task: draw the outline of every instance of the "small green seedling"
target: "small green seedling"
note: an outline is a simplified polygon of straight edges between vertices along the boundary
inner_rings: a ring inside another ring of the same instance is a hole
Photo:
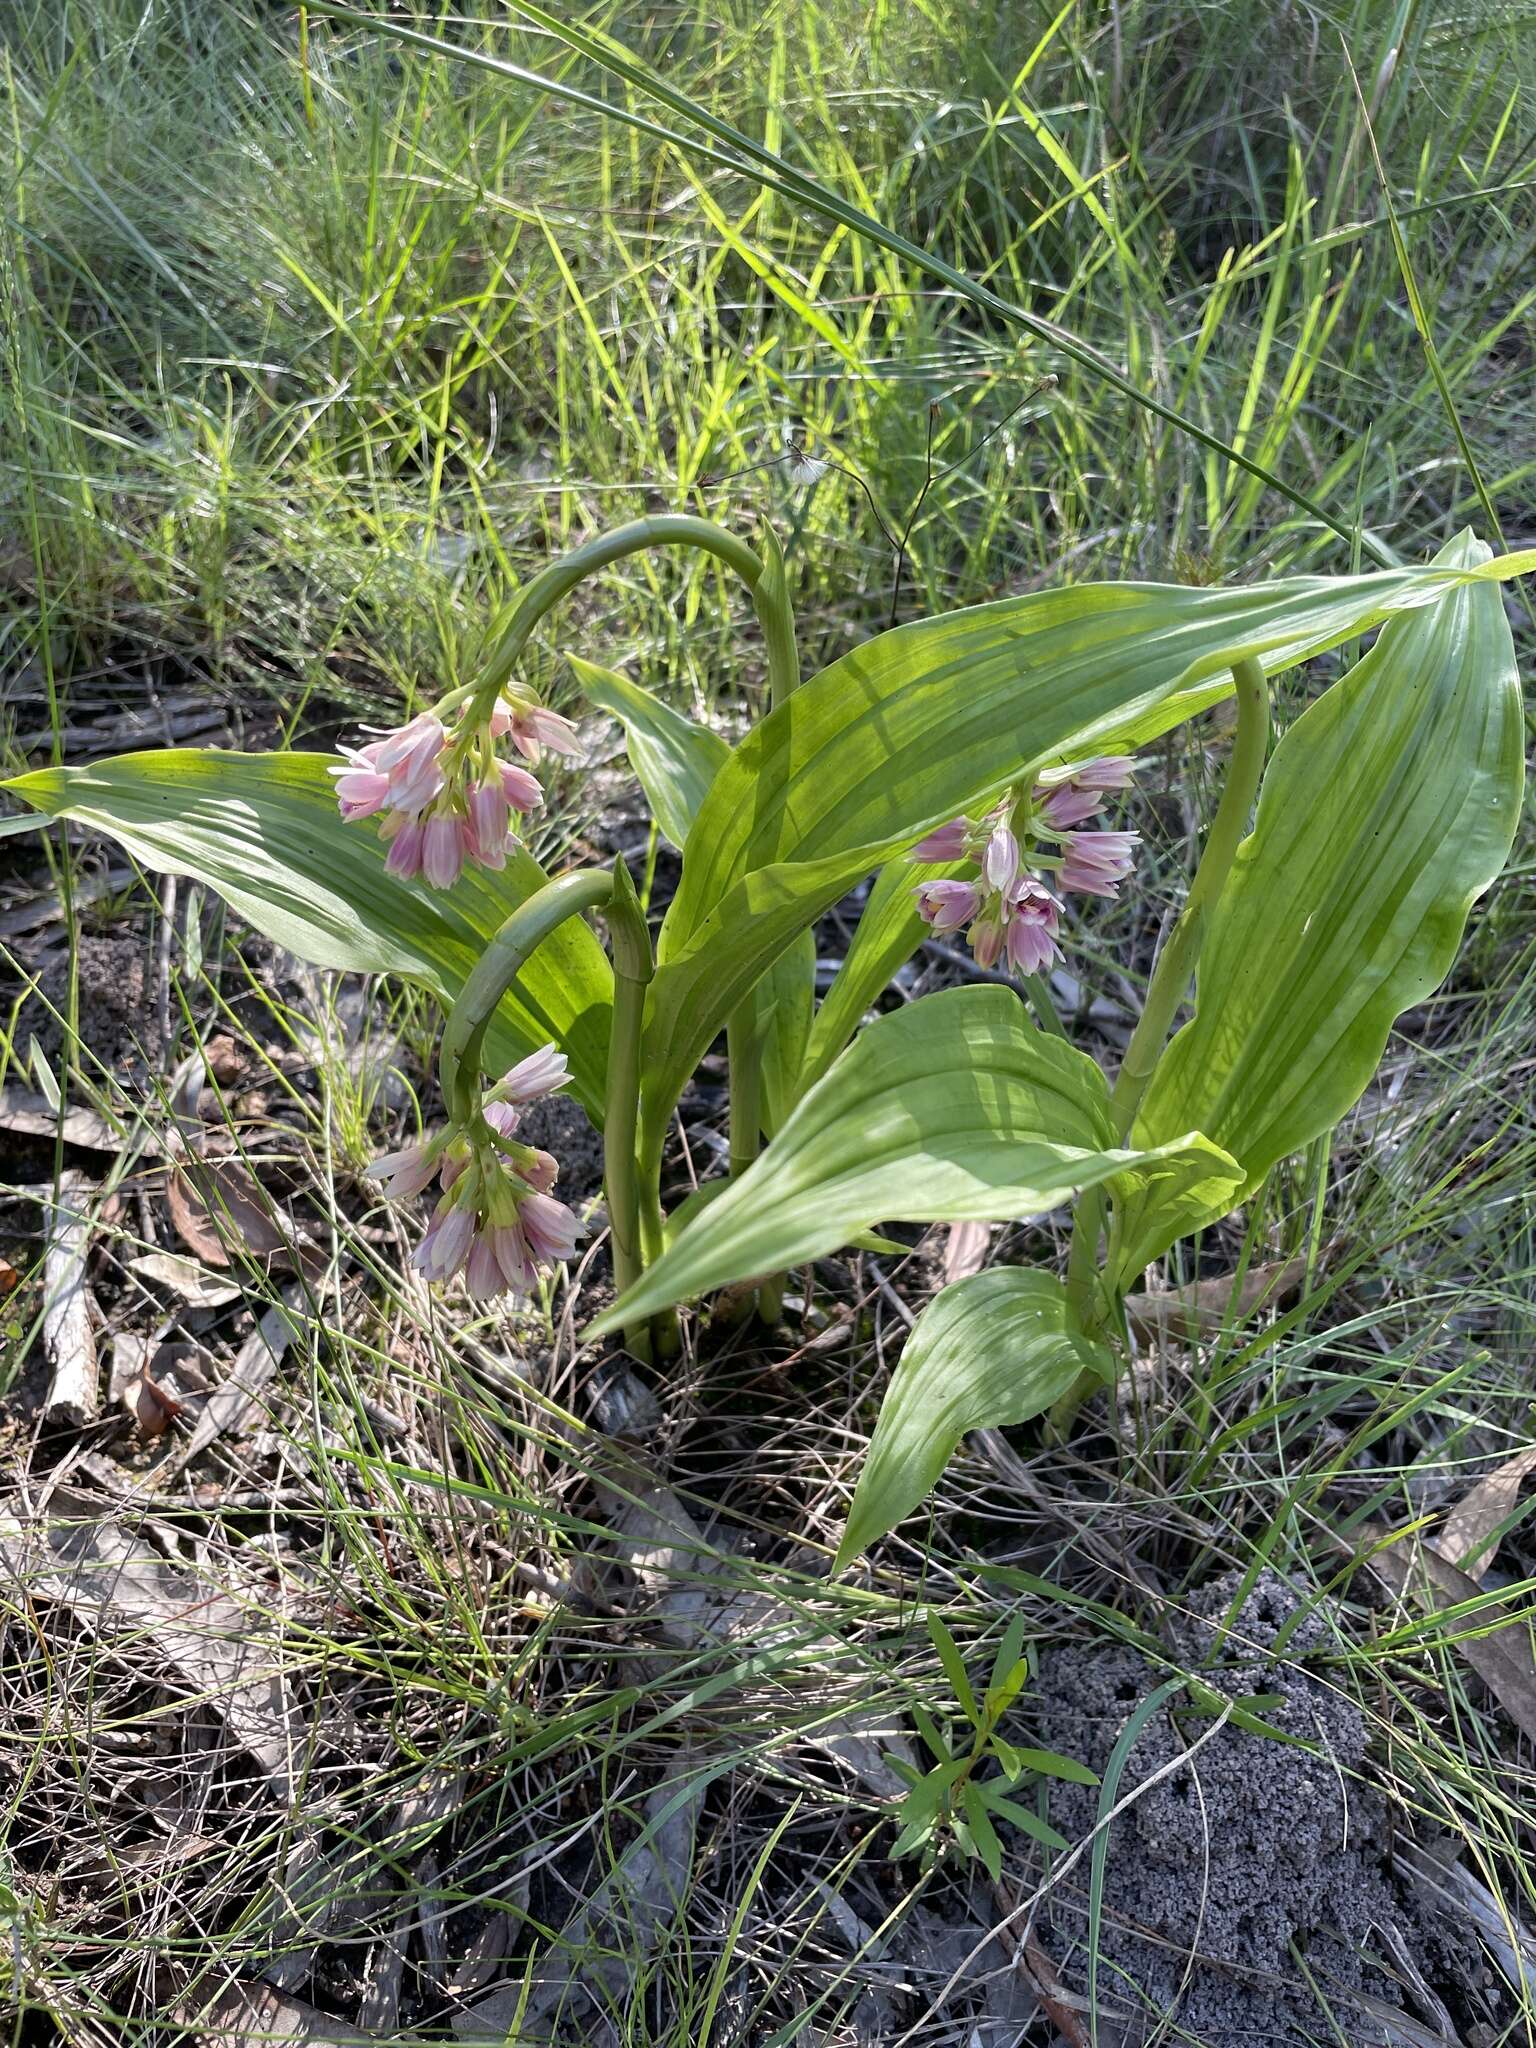
[[[994,1823],[999,1817],[1046,1847],[1064,1852],[1069,1844],[1035,1811],[1015,1797],[1028,1780],[1063,1779],[1092,1786],[1098,1776],[1079,1762],[1048,1751],[1016,1745],[998,1733],[1000,1723],[1031,1677],[1022,1617],[1011,1620],[994,1659],[990,1680],[979,1703],[953,1636],[931,1610],[926,1617],[928,1631],[969,1734],[956,1730],[919,1702],[912,1716],[934,1763],[926,1772],[895,1756],[888,1759],[910,1788],[899,1813],[900,1831],[891,1853],[894,1858],[920,1853],[926,1871],[952,1847],[966,1858],[981,1861],[994,1881],[1001,1877],[1004,1849]],[[999,1766],[996,1775],[979,1775],[989,1762]]]

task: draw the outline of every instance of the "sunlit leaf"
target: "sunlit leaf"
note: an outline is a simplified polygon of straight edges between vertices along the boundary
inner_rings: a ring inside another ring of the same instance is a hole
[[[1113,1372],[1112,1356],[1077,1331],[1063,1286],[1053,1275],[1022,1268],[991,1268],[945,1288],[917,1319],[892,1377],[855,1493],[837,1560],[840,1569],[905,1518],[931,1491],[960,1440],[970,1430],[1019,1424],[1047,1411],[1087,1370],[1108,1378]]]
[[[1229,694],[1232,661],[1251,656],[1273,674],[1341,643],[1396,613],[1429,605],[1470,577],[1493,579],[1533,564],[1522,555],[1475,567],[1433,566],[1338,578],[1301,577],[1236,590],[1086,583],[922,620],[880,635],[813,677],[737,746],[710,786],[686,846],[682,883],[664,922],[647,1017],[649,1076],[645,1117],[652,1142],[713,1035],[774,958],[857,880],[946,818],[986,802],[1041,758],[1142,743]]]
[[[730,756],[730,747],[718,733],[689,719],[623,675],[570,654],[570,663],[586,698],[623,724],[629,759],[664,836],[681,849],[718,770]]]
[[[418,979],[444,1001],[451,1000],[500,922],[548,878],[531,856],[514,854],[501,874],[473,867],[449,893],[398,880],[384,871],[385,848],[372,829],[340,820],[325,756],[171,749],[123,756],[87,767],[41,769],[3,785],[50,817],[63,817],[112,837],[152,870],[193,876],[215,890],[254,928],[315,966],[360,972],[394,972]],[[499,1011],[486,1048],[498,1068],[554,1038],[568,1053],[576,1091],[594,1119],[602,1116],[612,992],[611,971],[600,943],[585,923],[572,919],[541,945]]]
[[[1195,1016],[1172,1040],[1150,1083],[1134,1138],[1146,1147],[1195,1124],[1243,1165],[1242,1199],[1279,1159],[1333,1126],[1359,1097],[1376,1069],[1395,1018],[1433,992],[1451,967],[1471,905],[1504,864],[1519,815],[1523,785],[1523,722],[1512,640],[1497,584],[1463,585],[1435,606],[1390,622],[1357,667],[1309,707],[1278,744],[1263,785],[1252,835],[1241,846],[1201,948]],[[1121,1279],[1127,1281],[1169,1241],[1161,1202],[1151,1194],[1126,1205]],[[1464,569],[1489,560],[1487,549],[1465,534],[1442,551],[1441,564]]]
[[[595,1327],[594,1334],[650,1314],[678,1300],[821,1256],[880,1220],[1002,1219],[1042,1213],[1080,1189],[1128,1174],[1208,1175],[1214,1155],[1201,1140],[1179,1140],[1150,1157],[1113,1146],[1103,1075],[1089,1057],[1031,1025],[1020,998],[1000,986],[970,986],[933,995],[874,1022],[800,1103],[762,1157],[689,1225],[652,1268]]]

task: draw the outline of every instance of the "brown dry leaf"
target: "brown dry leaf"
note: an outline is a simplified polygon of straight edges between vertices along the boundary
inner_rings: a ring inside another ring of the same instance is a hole
[[[944,1277],[947,1285],[980,1272],[985,1259],[990,1237],[990,1228],[985,1222],[961,1221],[949,1225],[946,1236],[944,1259]]]
[[[20,1283],[20,1272],[6,1259],[0,1256],[0,1298],[13,1293]]]
[[[263,1982],[241,1981],[230,1984],[209,2009],[200,2017],[195,2008],[185,2008],[178,2017],[180,2025],[196,2028],[195,2038],[202,2048],[251,2048],[254,2043],[272,2044],[322,2042],[360,2044],[381,2038],[370,2030],[328,2016],[306,2002],[280,1992]]]
[[[1183,1289],[1157,1293],[1139,1293],[1125,1298],[1125,1310],[1133,1332],[1140,1342],[1150,1344],[1170,1340],[1192,1340],[1215,1334],[1229,1317],[1238,1321],[1262,1305],[1276,1305],[1303,1282],[1307,1263],[1300,1257],[1281,1262],[1264,1263],[1250,1268],[1233,1303],[1233,1275],[1218,1276]]]
[[[163,1435],[175,1418],[183,1412],[184,1405],[162,1387],[146,1372],[125,1391],[124,1404],[135,1418],[144,1437],[153,1440]]]
[[[221,1714],[231,1734],[264,1770],[273,1796],[286,1805],[291,1791],[290,1758],[300,1739],[298,1711],[284,1676],[275,1668],[277,1652],[261,1611],[173,1566],[119,1524],[100,1515],[84,1498],[74,1495],[75,1513],[67,1520],[62,1505],[45,1517],[29,1512],[0,1515],[0,1578],[19,1602],[45,1601],[62,1605],[108,1640],[120,1633],[130,1640],[125,1653],[143,1659],[150,1644]]]
[[[300,1297],[298,1285],[290,1280],[284,1284],[280,1303],[267,1310],[241,1348],[225,1380],[209,1398],[188,1438],[168,1449],[162,1458],[143,1476],[145,1486],[162,1487],[220,1436],[239,1431],[260,1412],[265,1388],[273,1376],[295,1332],[292,1317]]]
[[[1498,1544],[1489,1542],[1495,1532],[1515,1512],[1523,1482],[1536,1471],[1536,1444],[1508,1459],[1477,1484],[1453,1507],[1432,1547],[1451,1564],[1461,1568],[1472,1560],[1479,1575],[1487,1571],[1495,1561]]]
[[[240,1297],[242,1290],[239,1285],[209,1273],[194,1261],[173,1253],[154,1251],[137,1256],[127,1262],[129,1271],[174,1293],[189,1306],[210,1309],[226,1305]]]
[[[61,1115],[42,1094],[13,1088],[0,1089],[0,1129],[19,1136],[53,1138],[61,1129],[64,1141],[72,1146],[115,1154],[123,1148],[123,1133],[90,1107],[71,1103]]]
[[[1394,1593],[1411,1595],[1433,1615],[1443,1607],[1475,1602],[1478,1611],[1455,1625],[1455,1648],[1525,1734],[1536,1741],[1536,1667],[1529,1612],[1517,1612],[1488,1600],[1477,1582],[1437,1552],[1374,1523],[1363,1523],[1357,1535],[1371,1551],[1364,1561]]]
[[[91,1223],[87,1212],[92,1189],[82,1176],[71,1171],[60,1176],[57,1199],[49,1204],[44,1264],[45,1290],[42,1331],[44,1349],[52,1374],[44,1406],[45,1417],[79,1427],[96,1418],[100,1403],[98,1364],[86,1270]]]
[[[232,1237],[250,1257],[258,1259],[292,1251],[289,1235],[278,1222],[258,1182],[235,1161],[199,1162],[174,1167],[166,1182],[167,1201],[176,1230],[188,1248],[207,1264],[226,1269],[231,1263],[229,1245]]]

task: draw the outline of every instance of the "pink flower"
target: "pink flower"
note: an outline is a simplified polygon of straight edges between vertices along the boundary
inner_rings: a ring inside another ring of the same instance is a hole
[[[424,712],[386,735],[367,750],[373,768],[389,778],[389,806],[410,816],[417,816],[442,791],[444,780],[438,760],[448,738],[444,726],[433,714]]]
[[[1096,814],[1102,808],[1103,794],[1099,791],[1068,784],[1050,792],[1039,805],[1039,815],[1050,826],[1062,830],[1075,826]]]
[[[509,734],[515,748],[536,766],[544,750],[578,759],[582,751],[575,729],[568,720],[540,705],[499,700],[491,715],[490,727],[493,738]]]
[[[355,749],[342,745],[337,750],[345,757],[344,764],[330,767],[328,773],[336,778],[336,794],[343,821],[352,822],[374,815],[383,808],[389,796],[390,784],[388,775],[378,769],[372,758],[374,748]]]
[[[548,1194],[558,1180],[559,1162],[547,1151],[535,1150],[532,1162],[523,1167],[523,1176],[534,1190],[541,1194]]]
[[[495,1133],[510,1140],[514,1138],[520,1118],[520,1110],[513,1103],[491,1101],[483,1105],[483,1113],[485,1120]]]
[[[504,868],[510,827],[510,808],[499,786],[487,783],[476,787],[469,794],[462,838],[464,856],[489,869],[496,870]]]
[[[1036,794],[1067,786],[1103,792],[1130,788],[1140,764],[1134,756],[1102,756],[1080,763],[1069,763],[1041,771],[1036,782]]]
[[[518,1295],[529,1295],[537,1284],[538,1275],[533,1256],[519,1224],[493,1225],[489,1233],[490,1244],[507,1289]]]
[[[452,1195],[441,1200],[412,1258],[412,1265],[430,1280],[445,1281],[451,1278],[468,1259],[476,1234],[476,1216],[471,1208],[456,1204]]]
[[[939,880],[917,886],[915,891],[918,914],[938,934],[952,932],[967,924],[978,914],[982,896],[977,886],[957,880]]]
[[[1020,849],[1016,838],[1005,822],[999,821],[990,834],[982,861],[983,874],[989,889],[1006,896],[1011,892],[1018,878],[1020,863]]]
[[[963,816],[951,821],[925,836],[909,851],[908,859],[915,863],[933,863],[954,861],[966,857],[967,843],[975,828],[971,820]]]
[[[400,1200],[419,1194],[429,1185],[438,1170],[440,1147],[425,1140],[417,1144],[379,1156],[368,1166],[367,1173],[382,1182],[385,1193],[393,1199]]]
[[[422,871],[424,831],[421,825],[412,820],[399,826],[391,837],[389,852],[385,863],[386,871],[398,877],[408,879],[418,876]]]
[[[424,826],[421,865],[426,880],[436,888],[447,889],[459,879],[464,858],[460,821],[450,814],[438,813],[431,817]]]
[[[1002,953],[1004,941],[1004,932],[1001,902],[994,900],[982,915],[976,917],[970,926],[969,941],[973,956],[980,967],[994,969]]]
[[[540,806],[543,800],[543,790],[537,779],[526,769],[511,763],[498,763],[501,790],[509,807],[521,813],[526,813]]]
[[[465,1265],[465,1279],[468,1292],[475,1299],[487,1299],[504,1291],[506,1283],[499,1265],[491,1235],[483,1231],[476,1236]]]
[[[1035,883],[1026,881],[1013,900],[1005,932],[1004,946],[1009,961],[1018,973],[1027,975],[1039,972],[1061,956],[1056,940],[1059,923],[1059,907],[1049,892]]]
[[[1064,863],[1057,877],[1060,889],[1113,899],[1119,883],[1131,872],[1139,834],[1119,831],[1074,832],[1062,840]]]
[[[519,1202],[518,1223],[534,1258],[553,1260],[568,1258],[574,1253],[581,1233],[580,1223],[570,1208],[547,1194],[532,1190]]]
[[[526,1103],[564,1088],[569,1083],[568,1058],[551,1042],[519,1062],[504,1075],[496,1090],[498,1100],[514,1103]]]

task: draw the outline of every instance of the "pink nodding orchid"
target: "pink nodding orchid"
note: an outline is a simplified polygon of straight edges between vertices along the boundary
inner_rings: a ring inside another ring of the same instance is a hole
[[[931,863],[950,862],[967,857],[976,828],[969,818],[962,816],[930,832],[911,849],[908,858],[915,863]]]
[[[969,924],[980,908],[981,892],[975,885],[956,880],[932,882],[918,885],[915,892],[919,916],[940,936]]]
[[[1120,831],[1093,831],[1066,834],[1061,841],[1063,864],[1056,877],[1061,890],[1112,899],[1116,895],[1119,883],[1130,874],[1134,861],[1134,849],[1139,842],[1139,834]]]
[[[462,827],[452,812],[435,811],[423,828],[422,851],[422,874],[434,888],[447,889],[456,882],[462,869],[464,858]]]
[[[938,936],[967,928],[973,958],[989,971],[1004,961],[1015,973],[1034,975],[1060,958],[1060,892],[1112,897],[1132,866],[1135,833],[1077,829],[1099,814],[1109,793],[1131,788],[1138,765],[1133,757],[1116,755],[1039,770],[1029,792],[1008,791],[981,822],[960,816],[930,833],[909,851],[912,862],[972,862],[976,877],[920,884],[915,891],[918,914]]]
[[[525,1296],[534,1291],[542,1265],[572,1256],[583,1230],[574,1212],[551,1194],[560,1170],[552,1154],[521,1143],[515,1133],[523,1107],[568,1085],[567,1058],[551,1043],[520,1060],[483,1099],[480,1114],[492,1137],[458,1126],[378,1159],[369,1170],[397,1200],[424,1193],[436,1175],[443,1191],[411,1263],[430,1280],[443,1283],[462,1273],[471,1297],[482,1300],[508,1291]]]
[[[1059,905],[1048,891],[1030,879],[1024,883],[1011,902],[1004,935],[1004,950],[1015,971],[1024,975],[1038,974],[1062,955],[1056,941],[1059,927]]]
[[[494,752],[495,739],[509,735],[522,758],[537,761],[542,750],[574,754],[580,749],[570,722],[534,703],[500,701],[481,721],[462,713],[451,733],[436,712],[425,712],[359,748],[341,746],[342,760],[332,768],[340,814],[347,823],[378,817],[381,834],[389,848],[386,870],[402,879],[422,876],[436,889],[452,888],[467,861],[495,871],[505,867],[509,848],[518,843],[511,829],[513,814],[525,815],[543,803],[542,785],[522,762],[499,759]]]

